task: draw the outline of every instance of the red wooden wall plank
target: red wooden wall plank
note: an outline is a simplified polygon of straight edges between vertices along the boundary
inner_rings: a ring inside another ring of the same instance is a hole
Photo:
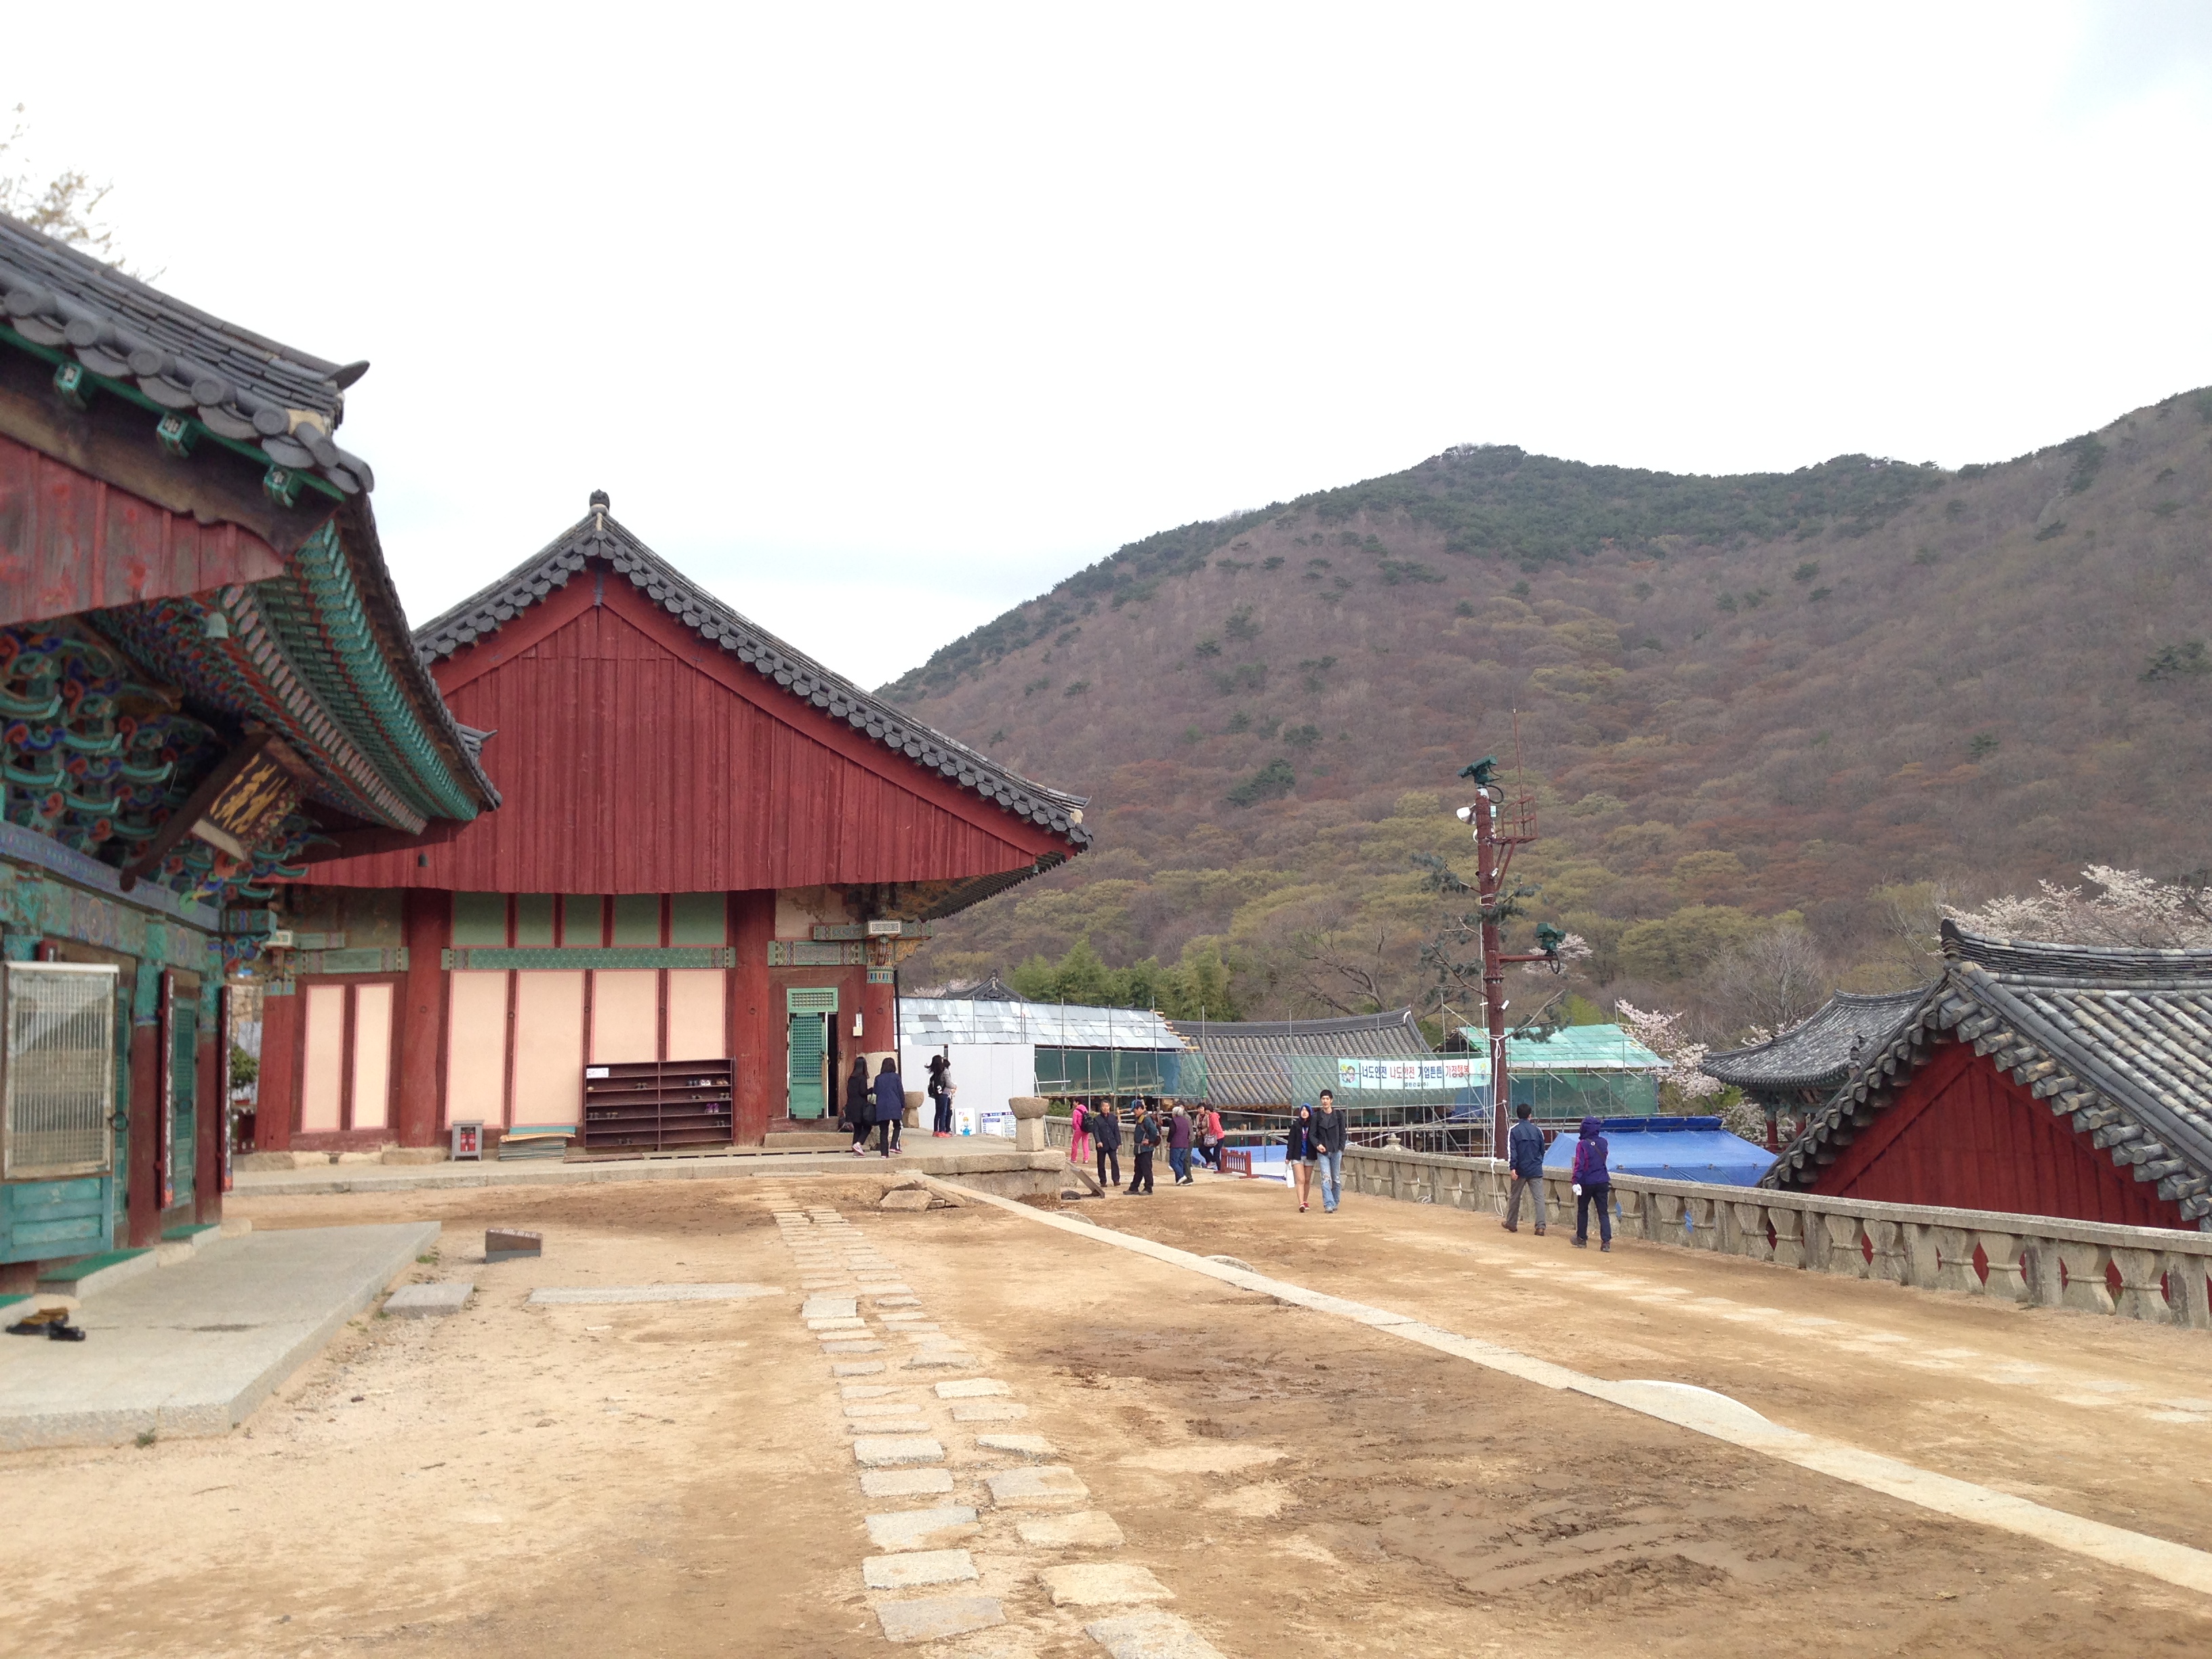
[[[285,561],[263,539],[234,525],[204,526],[121,490],[5,437],[0,437],[0,624],[45,619],[156,599],[209,592],[223,586],[262,580],[282,574]]]
[[[317,884],[528,892],[740,891],[800,886],[932,880],[1021,869],[1058,842],[781,692],[715,648],[691,638],[617,581],[596,605],[582,577],[555,598],[569,619],[486,672],[451,677],[447,698],[462,722],[496,732],[485,759],[506,802],[446,843],[312,865],[306,880]]]
[[[1821,1176],[1814,1190],[1819,1194],[1885,1202],[1942,1206],[2145,1226],[2185,1228],[2178,1205],[2158,1197],[2154,1182],[2136,1182],[2050,1109],[1966,1044],[1945,1042],[1897,1094],[1893,1102]]]

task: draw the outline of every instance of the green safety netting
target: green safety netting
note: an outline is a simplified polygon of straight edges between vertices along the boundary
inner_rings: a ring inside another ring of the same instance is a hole
[[[1037,1090],[1042,1095],[1166,1095],[1202,1099],[1206,1085],[1205,1059],[1195,1053],[1154,1050],[1068,1048],[1038,1046],[1035,1050],[1035,1074]]]

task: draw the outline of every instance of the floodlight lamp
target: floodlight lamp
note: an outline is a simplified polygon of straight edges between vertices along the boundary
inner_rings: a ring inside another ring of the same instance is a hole
[[[1473,814],[1473,809],[1469,806],[1462,806],[1456,810],[1455,817],[1463,823],[1471,821]]]

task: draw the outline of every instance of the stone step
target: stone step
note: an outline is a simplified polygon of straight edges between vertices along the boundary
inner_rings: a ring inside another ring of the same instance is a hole
[[[105,1252],[59,1263],[42,1273],[38,1282],[40,1289],[83,1298],[155,1269],[161,1260],[155,1249],[125,1249]]]

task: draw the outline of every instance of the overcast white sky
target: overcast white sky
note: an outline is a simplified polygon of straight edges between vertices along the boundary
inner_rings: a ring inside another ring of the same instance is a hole
[[[2012,456],[2211,378],[2212,4],[2155,0],[2115,4],[1006,6],[347,6],[225,12],[109,3],[90,82],[29,52],[0,58],[0,103],[28,105],[33,158],[109,179],[126,255],[180,297],[331,359],[374,364],[350,396],[344,442],[373,462],[386,546],[418,622],[509,568],[580,516],[594,486],[645,539],[757,620],[871,686],[1079,566],[1153,530],[1402,468],[1455,441],[1501,441],[1585,460],[1710,472],[1793,467],[1850,450],[1955,464]]]

